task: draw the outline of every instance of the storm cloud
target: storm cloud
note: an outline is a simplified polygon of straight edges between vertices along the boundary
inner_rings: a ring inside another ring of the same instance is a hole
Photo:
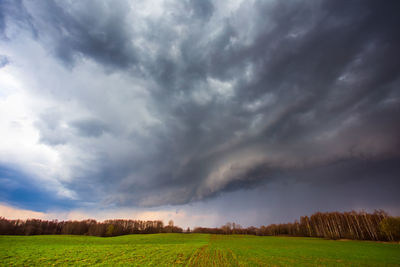
[[[359,197],[364,204],[373,206],[368,199],[368,189],[358,190],[364,184],[371,189],[381,184],[399,187],[400,159],[400,36],[397,32],[400,26],[399,1],[206,1],[146,1],[114,1],[6,1],[0,4],[0,33],[3,37],[1,64],[4,69],[15,63],[26,68],[19,72],[27,92],[41,103],[33,124],[38,134],[38,142],[56,152],[64,174],[54,174],[54,179],[78,201],[120,206],[145,206],[178,205],[218,198],[222,193],[267,188],[271,184],[308,185],[313,190],[346,184],[353,189],[352,198]],[[395,192],[374,190],[377,201],[386,194],[385,205],[400,204]]]

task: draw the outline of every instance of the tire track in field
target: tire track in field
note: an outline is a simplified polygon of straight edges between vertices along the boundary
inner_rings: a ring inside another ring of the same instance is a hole
[[[207,244],[197,249],[190,258],[188,262],[188,266],[207,266],[207,258],[206,258],[209,253],[208,251],[208,247],[209,245]]]
[[[211,237],[209,243],[199,248],[193,253],[188,262],[187,266],[202,266],[200,267],[207,266],[241,266],[238,261],[235,253],[231,249],[227,248],[218,248],[218,239]]]

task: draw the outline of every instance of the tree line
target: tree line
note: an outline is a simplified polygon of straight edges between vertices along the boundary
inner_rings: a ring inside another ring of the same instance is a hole
[[[333,239],[348,239],[363,240],[386,241],[395,241],[400,240],[400,217],[392,217],[382,210],[378,210],[373,213],[350,211],[352,212],[328,212],[324,213],[318,212],[310,216],[304,216],[292,223],[274,224],[258,227],[249,227],[245,228],[235,223],[228,223],[218,228],[213,228],[197,227],[192,230],[188,228],[185,233],[237,234],[268,236],[274,236],[281,235],[305,237],[317,237]],[[103,222],[99,222],[91,219],[80,221],[65,221],[32,219],[24,220],[9,220],[0,216],[0,234],[5,235],[32,235],[55,234],[82,235],[100,236],[102,237],[135,234],[168,233],[180,233],[184,232],[182,228],[174,225],[172,220],[165,226],[161,220],[150,221],[134,220],[107,220]]]
[[[0,235],[48,235],[50,234],[79,235],[102,236],[100,237],[134,234],[170,233],[181,233],[183,232],[182,228],[173,225],[172,220],[168,225],[164,226],[163,222],[159,220],[152,221],[132,220],[124,220],[120,219],[116,220],[108,220],[101,222],[91,219],[80,221],[67,221],[31,219],[25,220],[9,220],[0,216]]]
[[[229,223],[219,228],[205,228],[199,227],[194,229],[193,232],[198,233],[229,234],[247,234],[265,236],[274,236],[281,235],[305,237],[316,237],[334,239],[374,240],[375,241],[396,241],[400,240],[400,217],[394,217],[390,216],[382,210],[378,210],[373,213],[350,211],[352,212],[328,212],[324,213],[318,212],[310,216],[304,216],[292,223],[276,224],[272,224],[267,226],[242,228],[239,224]]]

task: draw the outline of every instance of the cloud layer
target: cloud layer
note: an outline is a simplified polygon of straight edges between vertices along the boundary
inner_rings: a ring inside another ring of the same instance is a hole
[[[37,181],[44,181],[60,195],[88,205],[121,206],[144,206],[179,205],[213,198],[224,192],[258,188],[275,183],[305,183],[311,186],[350,183],[353,189],[366,182],[370,187],[383,183],[399,187],[400,141],[400,58],[398,51],[400,39],[397,33],[400,23],[398,1],[354,1],[232,1],[225,3],[218,1],[148,1],[144,2],[122,1],[3,1],[0,5],[0,72],[6,79],[1,82],[0,101],[15,110],[2,116],[2,130],[10,136],[0,142],[0,163],[16,166],[32,173]],[[12,150],[16,157],[8,157]]]

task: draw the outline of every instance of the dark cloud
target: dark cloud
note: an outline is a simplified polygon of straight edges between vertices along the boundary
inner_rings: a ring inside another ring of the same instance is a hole
[[[90,2],[70,4],[48,1],[39,3],[29,2],[28,9],[42,45],[55,53],[60,61],[72,66],[80,64],[79,58],[87,59],[119,74],[122,79],[135,79],[132,85],[113,91],[116,95],[110,98],[108,85],[92,91],[81,89],[93,95],[84,101],[81,92],[73,96],[83,106],[90,106],[94,117],[102,120],[76,119],[70,124],[79,136],[99,138],[99,143],[93,144],[92,168],[78,173],[66,186],[82,196],[118,205],[149,205],[182,204],[218,196],[224,192],[258,187],[267,182],[300,180],[314,186],[319,183],[326,185],[347,180],[355,184],[368,180],[368,189],[379,183],[381,171],[391,177],[385,182],[397,186],[398,169],[393,167],[399,159],[400,121],[399,111],[400,59],[397,52],[400,42],[397,31],[400,25],[398,1],[323,1],[317,2],[295,1],[242,2],[237,9],[230,10],[221,3],[206,1],[167,2],[159,16],[143,15],[123,1],[108,3]],[[38,122],[42,142],[49,144],[68,144],[77,147],[84,147],[81,140],[69,135],[52,118],[44,117]],[[134,86],[140,86],[143,90],[140,101],[129,93],[136,90]],[[355,197],[366,198],[367,194],[355,193]],[[334,164],[346,160],[345,167]],[[372,175],[358,175],[359,171],[367,173]],[[386,172],[385,162],[391,162]],[[97,107],[90,99],[98,101]]]
[[[40,38],[46,41],[52,51],[56,55],[66,64],[70,66],[78,59],[82,57],[87,57],[106,65],[111,65],[111,67],[124,68],[128,67],[137,61],[129,30],[130,26],[126,18],[130,6],[124,1],[119,1],[99,3],[95,1],[89,1],[82,3],[75,3],[70,6],[61,1],[47,1],[39,3],[28,3],[35,15],[35,24],[40,30]]]

